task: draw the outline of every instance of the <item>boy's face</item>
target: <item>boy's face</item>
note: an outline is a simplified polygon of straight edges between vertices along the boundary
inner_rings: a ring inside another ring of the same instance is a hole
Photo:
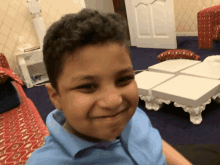
[[[134,79],[134,73],[131,61],[129,55],[126,50],[126,48],[121,45],[114,43],[109,43],[108,45],[102,46],[88,46],[79,51],[74,54],[75,58],[71,57],[66,60],[62,73],[58,80],[58,87],[60,91],[59,96],[49,83],[46,87],[51,100],[55,107],[63,111],[66,117],[66,121],[65,125],[69,127],[72,133],[88,141],[104,141],[116,139],[116,137],[120,135],[135,112],[139,101],[137,84]],[[107,116],[112,116],[119,113],[118,116],[105,118]],[[127,72],[119,72],[123,69],[128,69]],[[82,79],[90,74],[90,78]]]

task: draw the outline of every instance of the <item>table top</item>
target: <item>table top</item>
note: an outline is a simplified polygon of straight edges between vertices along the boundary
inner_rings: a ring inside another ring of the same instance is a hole
[[[207,78],[220,80],[220,62],[202,62],[198,64],[184,70],[180,71],[180,74],[183,75],[190,75],[194,76]]]
[[[201,63],[201,61],[186,59],[173,59],[171,60],[163,61],[163,62],[156,64],[152,66],[148,67],[148,71],[154,71],[164,73],[170,73],[175,74],[185,69]]]
[[[144,71],[135,75],[135,80],[137,84],[138,88],[138,90],[139,94],[144,95],[149,95],[148,92],[150,90],[160,84],[167,81],[175,76],[174,74],[162,73],[148,71]]]
[[[219,90],[220,80],[216,80],[198,77],[189,76],[185,75],[179,75],[167,81],[152,89],[152,95],[159,98],[168,100],[179,103],[180,104],[188,105],[194,107],[200,106],[203,103],[209,99],[215,94],[220,91]]]

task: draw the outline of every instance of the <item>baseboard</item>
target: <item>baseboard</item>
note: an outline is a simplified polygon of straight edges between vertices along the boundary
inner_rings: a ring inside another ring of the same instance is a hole
[[[198,31],[196,32],[176,32],[176,36],[195,36],[196,37],[197,36],[198,38]]]
[[[198,31],[196,32],[176,32],[176,36],[178,37],[185,36],[183,37],[188,37],[193,36],[194,37],[198,37]],[[130,47],[131,45],[131,41],[130,40],[126,40],[126,42]]]

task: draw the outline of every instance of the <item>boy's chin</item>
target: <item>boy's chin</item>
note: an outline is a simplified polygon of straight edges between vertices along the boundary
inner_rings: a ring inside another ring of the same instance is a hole
[[[66,121],[63,125],[64,130],[65,129],[69,132],[78,137],[90,142],[98,142],[107,141],[105,142],[109,141],[113,141],[117,139],[117,137],[121,136],[119,135],[118,135],[115,137],[106,137],[104,140],[102,136],[101,138],[99,137],[94,137],[83,134],[76,131],[72,128],[71,129]]]
[[[105,142],[112,141],[116,140],[116,136],[115,138],[111,138],[107,139],[109,138],[104,139],[95,137],[87,136],[88,135],[79,134],[75,132],[74,134],[83,139],[90,142],[103,142],[104,141]]]
[[[117,139],[115,137],[114,139],[102,140],[108,142],[109,141],[113,141]]]

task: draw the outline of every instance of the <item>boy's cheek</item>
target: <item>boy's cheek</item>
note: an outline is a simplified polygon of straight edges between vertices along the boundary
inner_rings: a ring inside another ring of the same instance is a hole
[[[135,81],[129,86],[128,90],[136,96],[138,96],[138,90],[137,83]]]
[[[134,94],[136,98],[136,105],[138,106],[139,101],[139,97],[138,88],[136,82],[135,83],[135,88],[134,86],[135,90],[134,88],[135,94]]]
[[[91,101],[91,97],[85,96],[78,96],[76,99],[76,103],[80,105],[80,104],[84,104],[84,105],[90,102]]]

